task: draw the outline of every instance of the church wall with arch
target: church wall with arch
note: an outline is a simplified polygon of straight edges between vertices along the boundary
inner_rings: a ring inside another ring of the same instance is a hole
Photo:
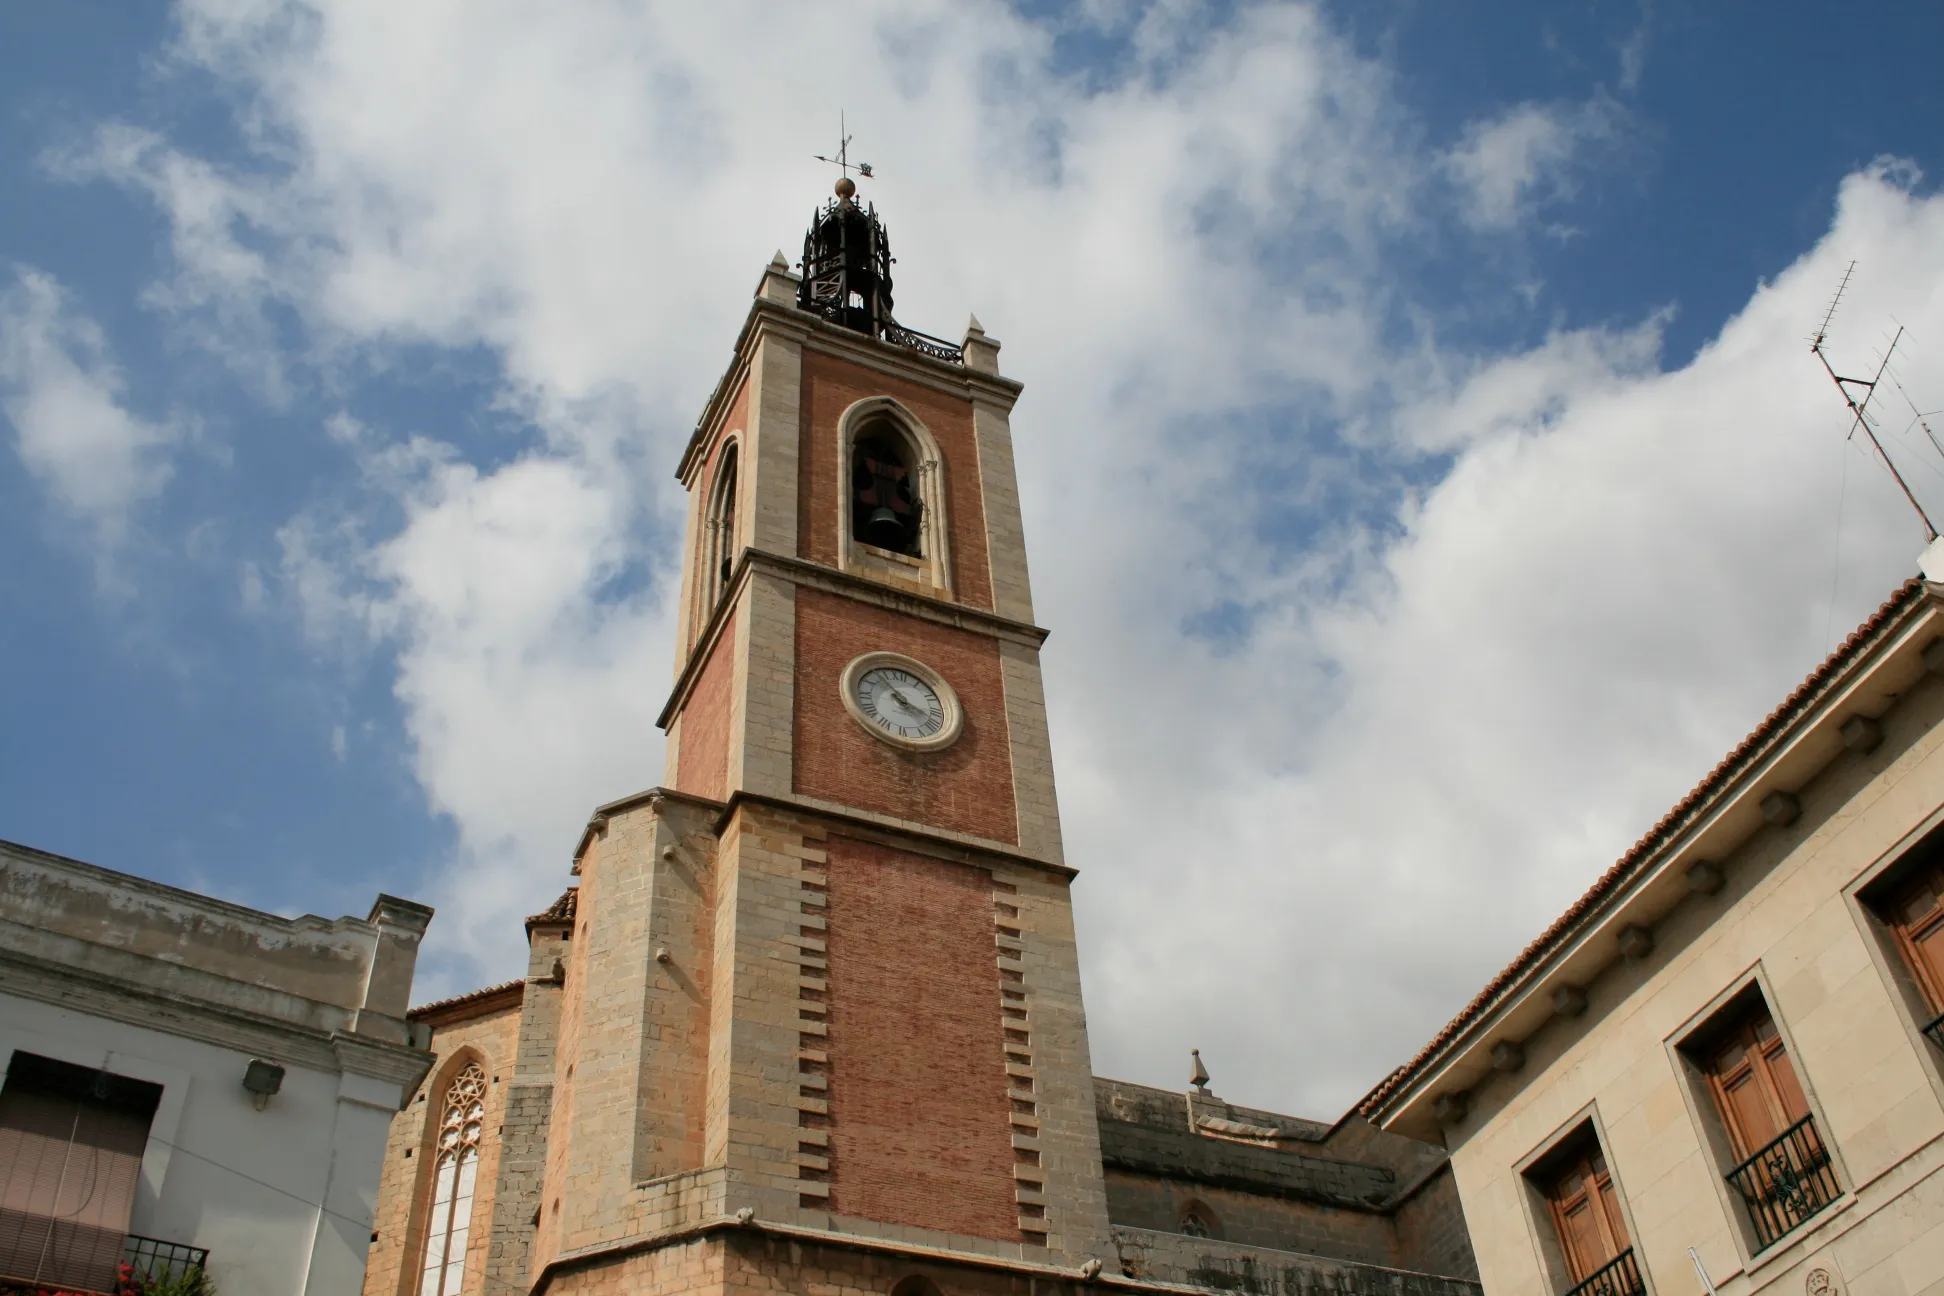
[[[363,1291],[365,1296],[418,1296],[436,1159],[438,1129],[446,1095],[455,1076],[477,1060],[486,1078],[483,1130],[466,1250],[464,1296],[485,1292],[485,1259],[488,1251],[500,1149],[496,1133],[503,1120],[506,1089],[517,1047],[521,1003],[517,983],[495,995],[467,996],[478,1003],[455,1005],[451,1015],[433,1018],[433,1047],[437,1060],[423,1085],[394,1120],[390,1131]]]

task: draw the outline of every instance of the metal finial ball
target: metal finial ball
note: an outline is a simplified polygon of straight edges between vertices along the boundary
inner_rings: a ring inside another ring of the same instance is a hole
[[[856,193],[856,187],[853,181],[847,176],[841,176],[835,185],[835,193],[841,199],[850,199]]]

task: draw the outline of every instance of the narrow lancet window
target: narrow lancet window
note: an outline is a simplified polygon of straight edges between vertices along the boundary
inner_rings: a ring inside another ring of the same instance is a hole
[[[732,444],[724,452],[711,503],[706,551],[710,556],[704,575],[710,594],[706,602],[711,609],[727,588],[737,557],[737,449]]]
[[[448,1087],[437,1137],[435,1174],[419,1296],[458,1296],[462,1286],[479,1157],[487,1079],[479,1063],[471,1063],[456,1076]]]

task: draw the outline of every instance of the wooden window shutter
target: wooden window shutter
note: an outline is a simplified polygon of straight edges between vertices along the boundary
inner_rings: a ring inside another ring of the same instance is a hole
[[[1709,1083],[1739,1160],[1747,1159],[1809,1113],[1806,1096],[1765,1002],[1757,998],[1726,1024],[1709,1055]]]
[[[1630,1244],[1619,1206],[1617,1193],[1599,1147],[1581,1145],[1571,1153],[1547,1186],[1547,1194],[1561,1247],[1574,1283],[1580,1283],[1619,1256]]]
[[[1944,1012],[1944,865],[1932,865],[1905,884],[1896,896],[1890,919],[1899,946],[1934,1013]]]
[[[97,1290],[112,1290],[123,1248],[151,1120],[161,1094],[160,1086],[19,1052],[13,1056],[0,1097],[0,1275],[43,1283]]]

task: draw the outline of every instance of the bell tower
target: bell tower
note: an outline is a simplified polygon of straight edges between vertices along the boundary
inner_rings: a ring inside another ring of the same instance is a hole
[[[1009,423],[1021,386],[998,372],[999,345],[973,320],[958,344],[908,330],[892,316],[891,260],[884,225],[847,177],[811,220],[799,276],[779,254],[764,271],[732,356],[678,464],[689,500],[674,686],[660,720],[668,735],[664,786],[599,809],[577,851],[580,920],[564,963],[551,1135],[535,1253],[539,1266],[601,1267],[601,1255],[647,1278],[654,1238],[723,1224],[877,1248],[1068,1266],[1111,1255],[1091,1072],[1049,743]]]

